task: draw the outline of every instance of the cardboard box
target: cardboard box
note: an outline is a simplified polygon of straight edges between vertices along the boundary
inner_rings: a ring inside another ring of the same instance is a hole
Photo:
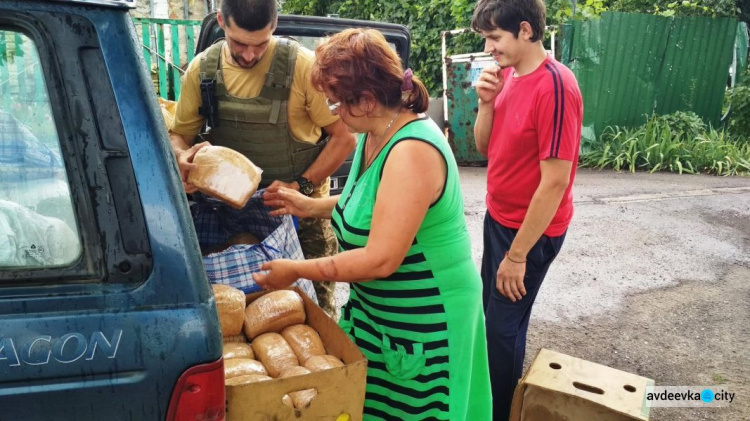
[[[359,349],[338,326],[313,302],[295,286],[294,290],[302,296],[307,319],[306,323],[319,333],[328,353],[342,360],[346,366],[312,373],[308,375],[266,381],[252,384],[226,387],[227,408],[226,421],[275,420],[362,420],[367,370],[367,361]],[[281,402],[282,397],[287,393],[314,387],[318,392],[309,407],[299,410],[288,407]],[[248,304],[268,292],[266,291],[246,296]]]
[[[603,421],[648,420],[650,408],[645,405],[646,387],[655,385],[653,380],[542,348],[517,387],[513,398],[510,421],[583,421],[592,420]]]

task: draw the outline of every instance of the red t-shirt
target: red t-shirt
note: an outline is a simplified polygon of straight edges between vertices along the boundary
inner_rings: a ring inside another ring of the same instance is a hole
[[[493,125],[488,147],[487,194],[486,203],[491,216],[502,225],[517,230],[524,221],[528,207],[541,179],[540,162],[551,157],[573,162],[569,183],[556,214],[544,233],[551,237],[560,236],[566,231],[573,214],[572,190],[579,154],[583,113],[582,98],[575,76],[569,69],[549,56],[533,73],[519,77],[514,77],[514,68],[503,69],[505,84],[495,101]]]

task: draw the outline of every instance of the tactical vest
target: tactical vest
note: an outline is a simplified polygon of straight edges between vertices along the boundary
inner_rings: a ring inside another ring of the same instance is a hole
[[[288,119],[288,104],[299,45],[296,41],[285,38],[278,38],[271,64],[261,91],[257,97],[246,99],[234,97],[228,93],[222,73],[221,62],[225,40],[211,46],[200,62],[200,80],[216,80],[215,95],[218,102],[218,127],[211,128],[203,137],[215,145],[231,148],[243,154],[263,170],[261,187],[265,187],[275,180],[292,182],[306,170],[317,158],[325,142],[313,144],[296,139],[291,132]]]

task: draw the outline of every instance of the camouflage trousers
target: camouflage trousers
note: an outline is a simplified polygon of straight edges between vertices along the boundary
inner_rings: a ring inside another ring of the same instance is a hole
[[[299,227],[298,234],[302,249],[305,259],[312,259],[336,255],[338,251],[338,244],[334,233],[330,221],[325,219],[305,218],[299,220]],[[327,281],[321,282],[313,282],[320,307],[331,317],[336,321],[338,317],[338,308],[335,302],[335,297],[334,290],[335,282]]]

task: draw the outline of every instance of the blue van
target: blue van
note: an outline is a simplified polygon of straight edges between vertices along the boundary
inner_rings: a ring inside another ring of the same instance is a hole
[[[0,420],[78,420],[223,419],[225,402],[221,335],[213,296],[203,268],[191,220],[148,73],[144,67],[126,2],[13,1],[0,3]]]
[[[221,334],[214,300],[203,266],[195,232],[154,91],[128,11],[135,6],[131,0],[0,1],[0,420],[224,420],[225,400]],[[279,29],[311,41],[347,26],[363,26],[368,23],[324,18],[281,17]],[[396,25],[374,24],[385,32],[403,57],[408,57],[408,30]],[[204,33],[202,49],[219,35],[214,25]]]

